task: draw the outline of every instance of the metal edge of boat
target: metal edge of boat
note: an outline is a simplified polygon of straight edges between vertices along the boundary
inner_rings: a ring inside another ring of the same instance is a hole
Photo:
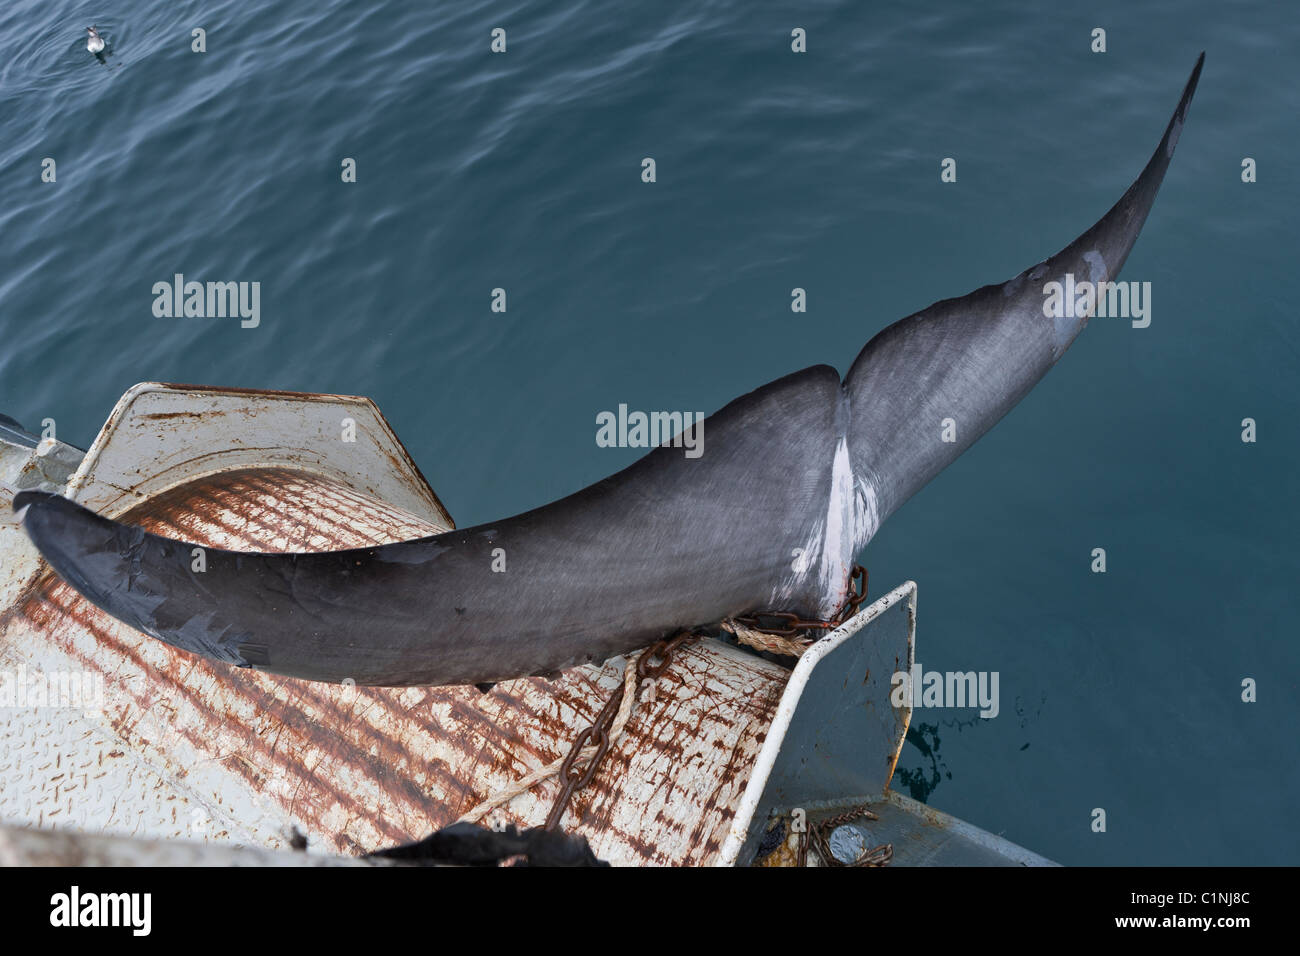
[[[889,704],[892,674],[911,670],[915,655],[917,585],[909,580],[870,604],[803,654],[794,667],[718,859],[720,866],[750,863],[769,820],[801,809],[807,825],[857,807],[869,809],[877,819],[861,824],[875,844],[891,844],[896,865],[1056,865],[1045,857],[889,789],[910,721],[911,705],[899,707]],[[847,727],[842,715],[857,708],[871,715]]]

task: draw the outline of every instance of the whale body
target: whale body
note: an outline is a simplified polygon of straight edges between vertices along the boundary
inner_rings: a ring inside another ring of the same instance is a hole
[[[206,549],[206,571],[191,571],[193,545],[110,520],[59,496],[28,490],[13,500],[31,539],[54,571],[99,608],[162,642],[212,659],[304,679],[376,685],[478,684],[550,672],[634,650],[678,631],[757,611],[778,610],[826,620],[844,603],[855,558],[887,517],[1008,412],[1052,366],[1087,323],[1087,315],[1050,316],[1044,312],[1045,285],[1071,276],[1097,284],[1116,278],[1148,214],[1173,155],[1205,58],[1201,54],[1156,151],[1131,187],[1099,221],[1063,250],[1009,280],[928,307],[889,326],[867,343],[843,380],[829,365],[798,371],[732,401],[705,421],[709,441],[697,459],[664,444],[622,471],[554,503],[510,518],[415,540],[338,552],[270,554]],[[955,440],[944,441],[940,422],[955,423]],[[501,550],[509,563],[506,574],[492,570]]]

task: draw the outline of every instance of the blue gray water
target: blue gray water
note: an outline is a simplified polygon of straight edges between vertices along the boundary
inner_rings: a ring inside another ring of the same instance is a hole
[[[875,331],[934,300],[1007,278],[1066,244],[1116,201],[1153,149],[1200,49],[1208,61],[1172,170],[1123,277],[1154,283],[1150,328],[1096,319],[1055,371],[1000,425],[889,521],[865,553],[875,592],[911,577],[920,584],[918,658],[928,669],[999,671],[1002,713],[983,721],[971,711],[919,711],[896,784],[944,809],[1065,863],[1296,863],[1297,754],[1297,316],[1297,61],[1300,14],[1266,2],[1098,2],[1075,9],[1035,3],[598,3],[229,2],[9,0],[0,10],[0,409],[31,425],[52,416],[63,439],[86,446],[126,387],[144,379],[369,395],[375,399],[462,526],[535,507],[613,472],[640,453],[596,447],[594,413],[618,407],[709,411],[783,373],[823,361],[844,370]],[[152,287],[178,271],[193,279],[261,282],[261,321],[154,318]],[[111,41],[104,64],[84,50],[90,22]],[[791,28],[808,30],[808,54],[790,52]],[[939,161],[958,159],[958,182],[940,183]],[[807,289],[808,313],[791,313],[791,288]],[[507,53],[488,51],[493,27],[507,29]],[[1094,26],[1107,28],[1107,53],[1089,52]],[[639,181],[644,156],[657,159],[657,183]],[[1258,160],[1258,183],[1240,182],[1245,156]],[[1107,549],[1108,572],[1089,572],[1094,547]],[[1258,421],[1257,443],[1239,440],[1244,417]],[[1258,703],[1240,701],[1245,677],[1258,680]],[[508,312],[490,311],[493,288],[507,289]],[[340,181],[343,158],[356,158],[357,183]],[[206,29],[207,53],[190,51],[194,27]],[[1107,832],[1090,830],[1095,807],[1107,810]],[[40,181],[44,158],[56,160],[56,183]]]

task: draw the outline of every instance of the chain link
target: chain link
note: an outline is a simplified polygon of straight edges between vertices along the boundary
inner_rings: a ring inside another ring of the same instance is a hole
[[[849,587],[849,594],[844,604],[834,619],[835,623],[841,623],[852,617],[867,598],[868,582],[868,571],[863,565],[855,565],[850,572]]]
[[[805,619],[792,612],[758,612],[734,618],[736,622],[752,630],[771,635],[783,637],[794,637],[807,630],[823,630],[835,628],[855,614],[867,596],[868,573],[864,566],[855,565],[850,572],[847,600],[829,620]]]
[[[610,729],[617,715],[625,693],[624,684],[620,683],[619,687],[613,691],[591,726],[579,733],[560,769],[561,788],[543,826],[550,831],[556,829],[573,795],[590,784],[611,746]],[[697,639],[698,635],[695,631],[685,630],[668,640],[659,641],[646,650],[637,661],[637,692],[646,680],[655,681],[666,672],[673,662],[677,650],[682,646]],[[594,741],[597,749],[584,766],[577,765],[582,750]]]
[[[893,845],[889,843],[863,850],[853,862],[844,863],[834,856],[829,847],[829,835],[836,828],[859,819],[879,820],[878,816],[871,811],[863,804],[835,816],[819,821],[808,828],[808,836],[824,866],[835,867],[879,867],[887,865],[893,858]],[[807,843],[801,845],[801,855],[806,859]]]

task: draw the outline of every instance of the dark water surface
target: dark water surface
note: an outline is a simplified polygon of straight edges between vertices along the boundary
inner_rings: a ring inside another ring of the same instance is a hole
[[[1006,279],[1074,239],[1119,197],[1154,148],[1199,50],[1208,60],[1173,167],[1123,277],[1153,283],[1152,326],[1096,320],[1042,384],[997,428],[886,523],[865,554],[876,593],[910,577],[920,584],[918,658],[928,669],[998,671],[1002,712],[983,721],[970,710],[919,711],[897,784],[948,811],[1065,863],[1296,863],[1300,841],[1292,816],[1298,781],[1297,402],[1297,67],[1300,15],[1286,4],[1233,2],[1131,3],[645,3],[121,2],[8,1],[0,10],[0,410],[32,425],[53,416],[65,441],[88,445],[122,391],[144,379],[373,396],[462,527],[542,504],[617,470],[640,453],[595,446],[595,412],[617,408],[714,411],[731,398],[797,368],[825,361],[843,370],[883,326],[936,300]],[[261,282],[261,320],[154,318],[152,285],[179,272],[193,279]],[[84,49],[90,22],[112,43],[102,65]],[[958,158],[958,182],[940,184],[939,161]],[[507,28],[508,53],[489,53],[490,30]],[[790,53],[790,29],[808,30],[808,54]],[[1107,28],[1108,53],[1089,52],[1092,27]],[[1242,157],[1257,159],[1259,182],[1241,183]],[[808,313],[791,313],[791,288],[807,289]],[[1107,574],[1089,572],[1094,547],[1107,549]],[[644,156],[657,159],[657,183],[639,181]],[[206,29],[208,53],[190,52],[193,27]],[[1244,417],[1258,421],[1258,443],[1239,440]],[[1259,681],[1258,703],[1240,701],[1245,677]],[[340,182],[343,158],[357,159],[358,182]],[[507,289],[508,312],[489,310],[493,288]],[[43,158],[57,160],[57,183],[40,182]],[[1107,810],[1107,833],[1089,829],[1095,807]]]

